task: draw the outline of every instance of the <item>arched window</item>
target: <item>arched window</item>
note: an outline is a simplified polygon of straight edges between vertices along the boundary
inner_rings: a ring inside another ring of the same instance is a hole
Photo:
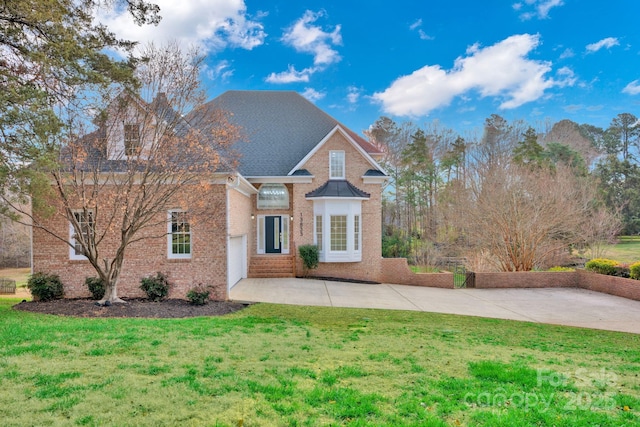
[[[257,198],[257,209],[289,209],[289,194],[285,184],[269,183],[265,183],[260,188]]]

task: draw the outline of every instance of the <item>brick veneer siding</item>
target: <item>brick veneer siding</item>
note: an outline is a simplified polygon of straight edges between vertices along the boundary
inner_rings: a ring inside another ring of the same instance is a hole
[[[169,279],[174,285],[170,291],[169,298],[184,298],[189,289],[199,283],[212,286],[211,299],[227,300],[226,223],[225,207],[226,203],[226,191],[224,185],[212,185],[206,194],[201,194],[201,199],[212,207],[206,217],[192,218],[191,222],[192,236],[192,259],[168,259],[167,255],[166,220],[166,213],[158,217],[158,226],[153,230],[146,230],[147,235],[166,235],[159,238],[150,238],[128,246],[118,285],[118,294],[122,297],[145,297],[144,292],[139,287],[141,277],[152,275],[159,271],[167,274]],[[90,295],[84,283],[86,277],[97,276],[96,272],[86,260],[69,260],[69,245],[43,231],[34,227],[33,234],[33,272],[42,272],[59,275],[64,285],[65,296],[69,298],[89,297]],[[62,235],[68,235],[69,223],[57,214],[46,220],[46,224]],[[117,243],[114,236],[109,238],[103,244],[101,252],[104,257],[112,257]]]
[[[475,288],[483,289],[494,288],[539,288],[562,287],[578,287],[576,272],[492,272],[490,273],[475,273]]]
[[[584,289],[600,292],[640,301],[640,281],[632,279],[618,277],[599,274],[583,270],[577,270],[576,275],[579,286]]]
[[[381,263],[382,267],[381,282],[393,284],[409,285],[442,288],[454,289],[454,278],[453,274],[448,272],[434,273],[414,273],[409,267],[406,258],[382,258]]]
[[[346,179],[361,190],[371,194],[370,199],[362,201],[361,209],[362,256],[360,262],[330,263],[321,263],[317,269],[308,273],[312,276],[331,277],[371,281],[380,281],[381,271],[381,198],[382,188],[380,184],[365,184],[362,177],[372,166],[361,154],[357,149],[350,144],[340,132],[336,132],[303,166],[314,176],[312,183],[307,184],[297,183],[293,185],[293,220],[291,225],[292,251],[297,251],[298,246],[306,244],[313,244],[314,216],[313,201],[305,199],[305,194],[316,189],[325,183],[329,178],[329,150],[345,150]],[[302,272],[302,262],[297,255],[296,260],[296,271]]]
[[[640,301],[640,281],[636,280],[599,274],[583,270],[577,270],[573,272],[513,272],[485,273],[475,273],[475,288],[487,289],[492,288],[532,288],[575,287]]]

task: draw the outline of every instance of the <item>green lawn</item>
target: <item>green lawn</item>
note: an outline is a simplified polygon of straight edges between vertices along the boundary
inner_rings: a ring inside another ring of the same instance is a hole
[[[618,238],[618,243],[607,247],[605,255],[606,258],[613,259],[625,263],[632,263],[640,261],[640,236],[622,236]]]
[[[640,424],[640,335],[636,335],[488,319],[414,312],[303,307],[260,304],[223,318],[163,319],[84,319],[55,317],[19,312],[9,308],[16,300],[0,300],[0,418],[3,426],[45,425],[130,426],[321,426],[332,425],[369,426],[543,426],[628,426]]]

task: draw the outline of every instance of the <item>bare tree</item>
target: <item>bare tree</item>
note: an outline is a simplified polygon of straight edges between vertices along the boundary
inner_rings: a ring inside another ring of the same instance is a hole
[[[30,264],[30,232],[29,227],[13,220],[9,216],[0,217],[0,267],[28,267]]]
[[[582,241],[586,221],[594,214],[595,187],[585,180],[578,177],[566,168],[560,167],[553,171],[523,167],[512,163],[500,168],[487,168],[477,181],[472,182],[467,189],[459,193],[467,207],[462,214],[452,215],[468,240],[472,251],[476,254],[482,254],[483,259],[499,271],[529,271],[540,266],[551,253],[567,249],[569,245]]]
[[[553,124],[552,128],[545,134],[542,141],[546,147],[551,143],[557,143],[568,146],[581,155],[584,160],[587,167],[590,167],[600,154],[595,144],[585,133],[578,124],[566,119]]]
[[[195,52],[185,54],[175,44],[160,48],[153,46],[147,47],[136,73],[140,86],[138,91],[119,90],[106,109],[96,116],[97,130],[82,137],[66,140],[60,148],[60,163],[53,165],[31,165],[42,169],[46,182],[33,183],[32,188],[39,186],[33,197],[34,203],[33,226],[50,234],[85,256],[105,285],[106,292],[102,302],[123,302],[118,298],[117,285],[127,249],[134,243],[146,239],[159,238],[167,235],[167,210],[178,206],[193,218],[206,211],[215,214],[215,207],[207,206],[203,197],[213,184],[213,173],[223,165],[227,171],[233,167],[229,147],[240,138],[239,130],[228,122],[224,112],[209,110],[204,114],[195,114],[192,122],[184,118],[187,111],[199,110],[205,98],[199,79],[202,58]],[[81,111],[70,111],[68,127],[81,126]],[[54,226],[57,215],[73,226],[73,234]]]
[[[599,258],[604,257],[609,246],[615,243],[618,235],[622,228],[622,221],[620,212],[611,212],[603,206],[593,211],[592,215],[586,218],[586,224],[582,231],[583,244],[577,246],[589,250],[591,258]]]

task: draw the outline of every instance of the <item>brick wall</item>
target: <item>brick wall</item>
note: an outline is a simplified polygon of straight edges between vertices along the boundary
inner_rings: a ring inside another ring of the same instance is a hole
[[[159,271],[167,274],[170,281],[175,285],[170,291],[169,298],[184,298],[189,289],[199,283],[213,286],[211,299],[223,300],[227,299],[226,220],[224,209],[226,202],[225,185],[215,185],[199,198],[212,207],[208,214],[191,218],[192,240],[192,259],[167,259],[166,213],[159,215],[157,219],[158,225],[152,230],[145,231],[147,236],[157,235],[162,237],[149,238],[128,246],[118,285],[118,294],[122,297],[145,297],[144,292],[139,289],[140,279],[145,276],[153,275]],[[69,245],[41,230],[34,228],[33,233],[33,272],[43,272],[59,275],[65,287],[65,295],[70,298],[89,297],[90,295],[84,283],[85,278],[98,275],[87,260],[78,261],[69,259]],[[42,221],[64,236],[68,235],[69,225],[65,218],[56,214]],[[101,249],[101,255],[106,258],[113,257],[117,243],[115,230],[105,241]],[[100,227],[100,216],[96,225]]]
[[[361,221],[362,227],[362,261],[358,262],[332,263],[321,263],[318,269],[311,271],[310,275],[316,276],[363,280],[370,281],[380,281],[381,269],[381,197],[382,189],[380,184],[364,184],[362,177],[372,166],[355,147],[350,144],[340,132],[336,132],[303,166],[314,176],[313,182],[309,184],[294,184],[293,189],[293,214],[294,218],[292,230],[293,250],[297,251],[298,246],[306,244],[313,244],[314,239],[313,232],[313,201],[305,199],[305,194],[316,189],[325,183],[329,178],[329,150],[345,150],[346,179],[352,184],[371,195],[369,200],[362,201]],[[296,256],[296,270],[302,272],[302,261]]]
[[[599,274],[583,270],[577,270],[573,272],[521,272],[475,273],[475,288],[541,288],[564,287],[575,287],[622,297],[640,301],[640,281],[636,280]]]
[[[583,270],[577,270],[576,273],[580,287],[584,289],[600,292],[640,301],[640,281],[636,280],[599,274]]]
[[[406,258],[381,258],[382,273],[380,282],[395,284],[419,286],[454,289],[454,281],[453,274],[448,272],[434,273],[414,273],[409,267]]]
[[[539,288],[562,287],[574,287],[578,286],[575,272],[493,272],[489,273],[475,273],[475,288],[485,289],[490,288]]]

